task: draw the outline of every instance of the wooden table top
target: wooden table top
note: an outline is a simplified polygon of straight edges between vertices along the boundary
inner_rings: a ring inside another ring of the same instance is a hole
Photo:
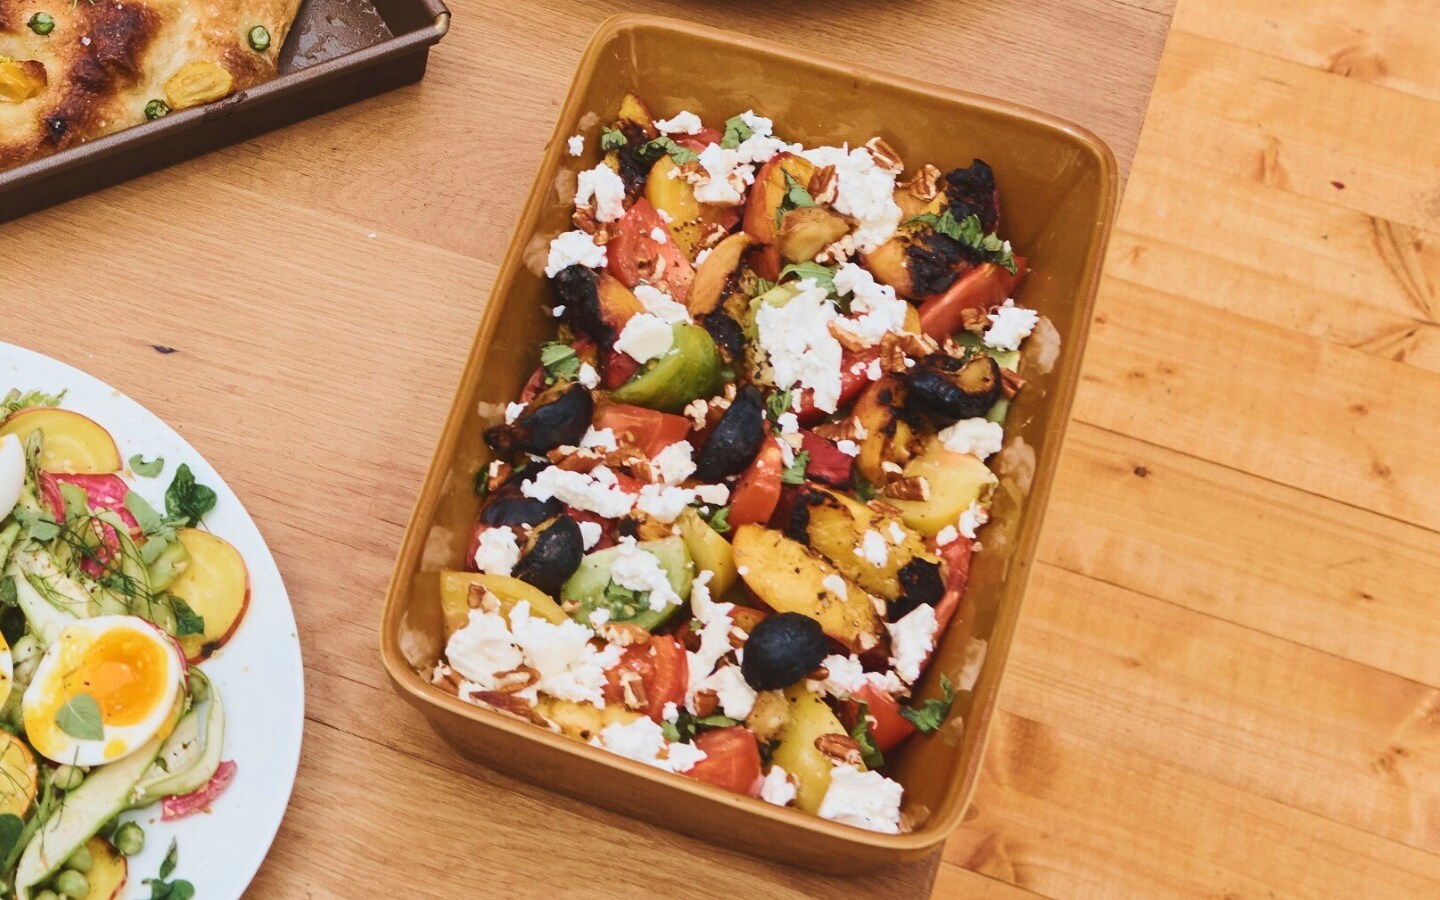
[[[494,272],[584,41],[602,18],[642,3],[452,2],[454,25],[421,84],[5,226],[0,283],[6,337],[79,366],[129,393],[183,432],[240,493],[275,552],[295,605],[307,667],[307,737],[291,809],[251,896],[848,896],[865,889],[900,896],[1416,896],[1440,894],[1440,449],[1431,426],[1440,407],[1440,149],[1440,26],[1423,0],[1207,0],[1005,0],[982,4],[838,0],[818,19],[809,3],[663,1],[643,7],[759,35],[796,34],[830,54],[1043,107],[1094,128],[1131,172],[1038,565],[1015,642],[985,773],[968,820],[936,860],[846,880],[753,861],[519,783],[454,756],[392,692],[378,663],[378,621],[387,574]]]

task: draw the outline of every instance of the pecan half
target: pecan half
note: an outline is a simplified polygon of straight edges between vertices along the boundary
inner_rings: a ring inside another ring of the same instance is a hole
[[[932,164],[927,163],[908,181],[897,186],[906,190],[919,199],[927,202],[935,198],[939,192],[938,184],[943,172]]]
[[[471,701],[552,731],[560,731],[557,726],[533,710],[525,700],[514,695],[496,691],[474,691],[468,696]]]
[[[904,168],[903,161],[897,151],[881,138],[877,136],[872,138],[864,145],[871,155],[877,165],[881,168],[897,176],[903,172]]]
[[[1015,372],[1008,369],[1003,368],[1000,370],[1001,378],[1001,385],[1002,395],[1007,399],[1013,399],[1025,385],[1025,380]]]
[[[835,201],[838,191],[838,175],[833,164],[817,168],[811,177],[808,187],[809,192],[818,205],[829,205]]]
[[[508,694],[518,692],[540,681],[540,673],[531,666],[523,664],[514,669],[495,674],[496,691]]]
[[[815,258],[816,262],[827,265],[841,263],[853,257],[857,253],[857,248],[853,234],[846,234],[820,251]]]
[[[961,324],[965,330],[977,333],[982,333],[989,324],[988,318],[985,309],[971,308],[961,309]]]
[[[883,336],[880,346],[880,359],[882,368],[889,373],[904,372],[915,365],[914,360],[928,356],[938,351],[940,345],[933,339],[926,335],[909,332],[890,332]]]
[[[634,671],[623,670],[619,677],[622,693],[622,698],[626,708],[633,710],[648,709],[649,703],[642,677]]]
[[[827,733],[816,738],[814,742],[815,748],[828,757],[838,762],[859,767],[863,765],[863,757],[861,748],[857,740],[847,735],[832,733]]]
[[[713,689],[703,689],[695,693],[693,704],[695,715],[700,718],[704,718],[714,714],[719,707],[719,700],[718,695]]]
[[[844,349],[855,352],[865,349],[867,345],[860,337],[843,326],[839,320],[833,319],[828,322],[828,331]]]
[[[895,479],[884,485],[880,491],[883,496],[896,500],[925,501],[930,498],[930,489],[928,481],[924,476],[908,476]]]
[[[597,231],[599,224],[593,206],[586,205],[577,207],[572,215],[572,223],[579,230],[593,236]]]
[[[857,441],[863,440],[869,433],[854,415],[835,422],[816,425],[812,430],[816,435],[836,442],[844,440]]]

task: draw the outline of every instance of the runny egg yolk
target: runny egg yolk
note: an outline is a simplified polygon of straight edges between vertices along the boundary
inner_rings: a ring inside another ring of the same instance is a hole
[[[84,648],[77,664],[65,667],[62,679],[62,703],[81,693],[89,694],[97,702],[104,725],[127,726],[139,723],[152,713],[156,706],[171,699],[166,684],[167,660],[156,640],[131,629],[115,629],[105,632]]]

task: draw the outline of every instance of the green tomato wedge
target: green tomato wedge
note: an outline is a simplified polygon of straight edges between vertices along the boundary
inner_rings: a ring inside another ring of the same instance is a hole
[[[561,601],[573,601],[576,605],[570,614],[572,619],[591,628],[591,613],[603,609],[611,613],[608,622],[630,624],[652,631],[670,619],[688,600],[693,578],[693,565],[683,540],[679,536],[638,543],[638,548],[653,555],[665,572],[670,585],[680,599],[680,604],[672,604],[659,611],[651,610],[647,598],[631,596],[628,591],[611,589],[611,571],[622,550],[616,546],[591,553],[583,559],[579,568],[561,588]]]
[[[719,378],[721,359],[713,339],[702,327],[684,323],[673,324],[674,344],[668,353],[648,363],[633,377],[619,388],[611,392],[611,398],[618,402],[669,412],[678,412],[696,398],[713,395]]]

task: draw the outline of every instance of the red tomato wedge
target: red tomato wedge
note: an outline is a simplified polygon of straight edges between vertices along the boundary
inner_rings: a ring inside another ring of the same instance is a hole
[[[183,795],[168,797],[162,801],[162,820],[167,822],[186,817],[209,809],[210,805],[227,789],[234,778],[237,770],[237,765],[234,761],[228,760],[220,762],[214,775],[206,785],[191,793]]]
[[[641,196],[618,223],[617,232],[606,245],[608,271],[628,288],[633,289],[643,280],[663,285],[666,291],[677,301],[684,303],[694,277],[694,270],[684,253],[671,237],[658,213],[648,200]],[[655,234],[660,234],[662,239],[656,240]]]
[[[698,154],[703,151],[711,144],[720,144],[723,139],[723,134],[717,129],[708,126],[704,126],[694,134],[674,136],[675,143]]]
[[[889,694],[868,683],[849,700],[841,703],[840,718],[847,729],[853,730],[858,719],[859,703],[866,703],[867,716],[873,720],[870,726],[871,737],[880,753],[885,753],[897,745],[916,730],[915,726],[901,715],[899,702]]]
[[[946,291],[924,301],[919,309],[921,328],[925,334],[940,342],[956,334],[963,329],[962,314],[966,309],[983,309],[1003,303],[1005,299],[1010,298],[1027,272],[1026,259],[1015,255],[1016,272],[1013,276],[1005,269],[992,263],[983,263],[964,274]]]
[[[634,645],[626,649],[618,665],[606,672],[607,683],[603,691],[606,703],[625,703],[625,693],[623,685],[629,672],[640,678],[648,716],[657,723],[662,722],[665,705],[673,703],[679,706],[683,704],[688,680],[688,660],[684,648],[676,638],[668,635],[652,635],[648,643]]]
[[[851,480],[854,458],[840,450],[836,443],[803,429],[801,450],[808,454],[806,473],[807,477],[836,486],[847,486]]]
[[[768,522],[775,510],[780,498],[784,465],[783,456],[778,440],[772,439],[766,443],[750,466],[741,476],[732,493],[728,521],[732,529],[744,524]]]
[[[967,584],[973,552],[973,542],[962,537],[942,547],[935,547],[932,539],[930,543],[933,550],[941,557],[946,569],[946,591],[936,606],[937,636],[944,633],[946,628],[958,609]]]
[[[596,408],[592,426],[598,430],[610,428],[618,439],[626,440],[652,458],[666,447],[685,439],[690,432],[690,421],[684,417],[626,404],[609,403]]]
[[[870,362],[879,358],[880,352],[878,347],[857,351],[844,351],[841,362],[841,382],[838,409],[846,409],[870,383],[868,372]],[[806,388],[801,394],[800,408],[796,412],[797,418],[801,424],[812,425],[824,419],[829,414],[815,406],[812,391]]]
[[[753,733],[739,725],[702,732],[695,737],[694,745],[705,753],[705,758],[682,774],[747,796],[758,796],[763,779],[758,743]]]

